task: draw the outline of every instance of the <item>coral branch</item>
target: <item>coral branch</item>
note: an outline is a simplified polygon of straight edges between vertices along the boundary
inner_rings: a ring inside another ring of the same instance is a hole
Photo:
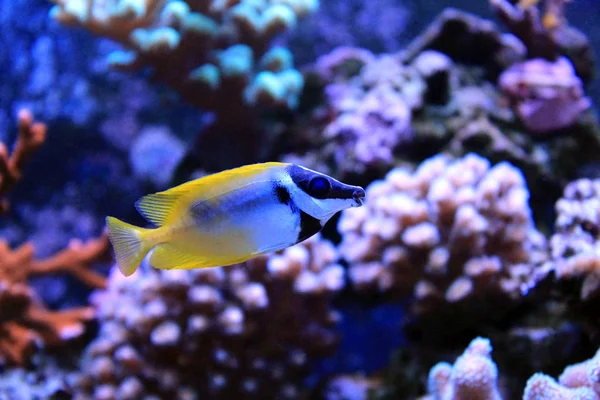
[[[15,250],[11,250],[6,242],[0,240],[0,280],[6,280],[13,283],[22,283],[32,276],[61,272],[67,272],[89,286],[95,288],[106,288],[105,277],[89,269],[92,264],[108,257],[110,248],[107,235],[103,234],[100,238],[91,240],[84,244],[74,239],[66,249],[49,258],[41,260],[34,259],[34,247],[29,243],[22,245]]]
[[[34,122],[32,114],[27,110],[24,109],[19,111],[18,120],[18,134],[16,144],[11,154],[4,144],[0,142],[0,214],[4,213],[8,210],[9,204],[4,197],[15,185],[22,177],[24,168],[31,155],[36,152],[45,141],[46,137],[46,125],[38,122]]]
[[[33,276],[61,272],[67,272],[89,286],[97,288],[106,288],[106,279],[90,269],[93,264],[107,257],[110,248],[107,235],[103,234],[100,238],[83,243],[74,240],[69,244],[68,248],[47,259],[39,260],[35,259],[33,246],[28,243],[12,250],[5,241],[0,241],[0,359],[7,363],[18,364],[24,363],[38,345],[55,346],[82,334],[84,330],[84,322],[91,319],[96,315],[92,307],[84,307],[55,312],[48,310],[42,302],[27,284],[27,279]]]
[[[103,234],[100,238],[83,243],[78,240],[72,240],[67,248],[47,259],[41,260],[35,260],[31,263],[29,271],[29,276],[60,272],[66,272],[72,275],[82,282],[91,287],[96,288],[106,288],[106,280],[103,276],[89,269],[90,265],[101,259],[106,259],[110,254],[110,247],[107,234]]]

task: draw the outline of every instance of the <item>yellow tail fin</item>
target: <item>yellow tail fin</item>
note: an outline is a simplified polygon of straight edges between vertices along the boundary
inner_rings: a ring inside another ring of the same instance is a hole
[[[113,217],[107,217],[106,221],[108,228],[110,240],[113,246],[118,267],[125,276],[129,276],[134,273],[143,259],[154,246],[145,239],[145,235],[149,230],[132,225],[119,220]]]

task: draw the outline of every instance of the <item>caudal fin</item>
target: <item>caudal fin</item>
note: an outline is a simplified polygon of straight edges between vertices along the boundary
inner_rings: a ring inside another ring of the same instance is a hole
[[[129,224],[112,217],[107,217],[106,221],[108,228],[110,240],[113,246],[118,267],[125,276],[129,276],[133,274],[143,259],[151,249],[152,247],[145,239],[145,234],[148,230]]]

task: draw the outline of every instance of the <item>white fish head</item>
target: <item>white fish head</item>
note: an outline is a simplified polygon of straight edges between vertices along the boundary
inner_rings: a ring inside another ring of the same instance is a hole
[[[324,224],[334,215],[338,212],[351,207],[359,207],[364,203],[366,194],[364,189],[358,186],[348,185],[324,174],[293,164],[286,168],[289,177],[288,188],[292,199],[299,209],[319,220]]]

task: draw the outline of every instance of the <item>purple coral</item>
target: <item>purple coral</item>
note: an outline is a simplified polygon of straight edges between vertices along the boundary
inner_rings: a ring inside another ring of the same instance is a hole
[[[180,270],[139,272],[126,280],[116,269],[111,275],[107,291],[96,293],[94,300],[101,326],[100,336],[86,349],[78,385],[82,399],[93,397],[141,398],[145,395],[154,395],[163,398],[189,398],[193,396],[215,396],[221,398],[297,398],[312,359],[331,352],[337,339],[331,328],[338,319],[330,308],[330,296],[344,287],[344,270],[336,263],[337,255],[334,245],[317,237],[270,257],[261,257],[245,264],[231,267],[188,271]]]
[[[393,55],[373,56],[369,51],[348,47],[338,49],[318,60],[316,68],[327,85],[324,91],[327,105],[319,111],[317,118],[324,126],[318,128],[319,134],[314,140],[321,143],[315,153],[307,155],[303,164],[310,164],[313,159],[336,169],[332,173],[341,179],[346,174],[358,173],[365,174],[370,171],[385,170],[395,163],[397,150],[411,141],[413,137],[411,123],[413,111],[422,107],[424,99],[425,82],[415,67],[404,64]],[[287,160],[297,160],[292,156]]]
[[[591,105],[591,100],[584,95],[582,80],[577,76],[571,63],[565,57],[552,61],[541,59],[534,59],[515,64],[502,73],[499,79],[499,85],[502,91],[513,101],[517,113],[526,128],[533,133],[544,133],[567,128],[576,123],[579,118]]]
[[[358,76],[344,82],[330,84],[325,91],[330,109],[334,116],[332,121],[325,127],[324,133],[325,139],[337,144],[333,157],[336,165],[352,164],[355,168],[393,164],[393,150],[411,138],[411,130],[410,126],[412,109],[421,106],[424,84],[416,70],[400,63],[391,56],[381,56],[366,63]]]

